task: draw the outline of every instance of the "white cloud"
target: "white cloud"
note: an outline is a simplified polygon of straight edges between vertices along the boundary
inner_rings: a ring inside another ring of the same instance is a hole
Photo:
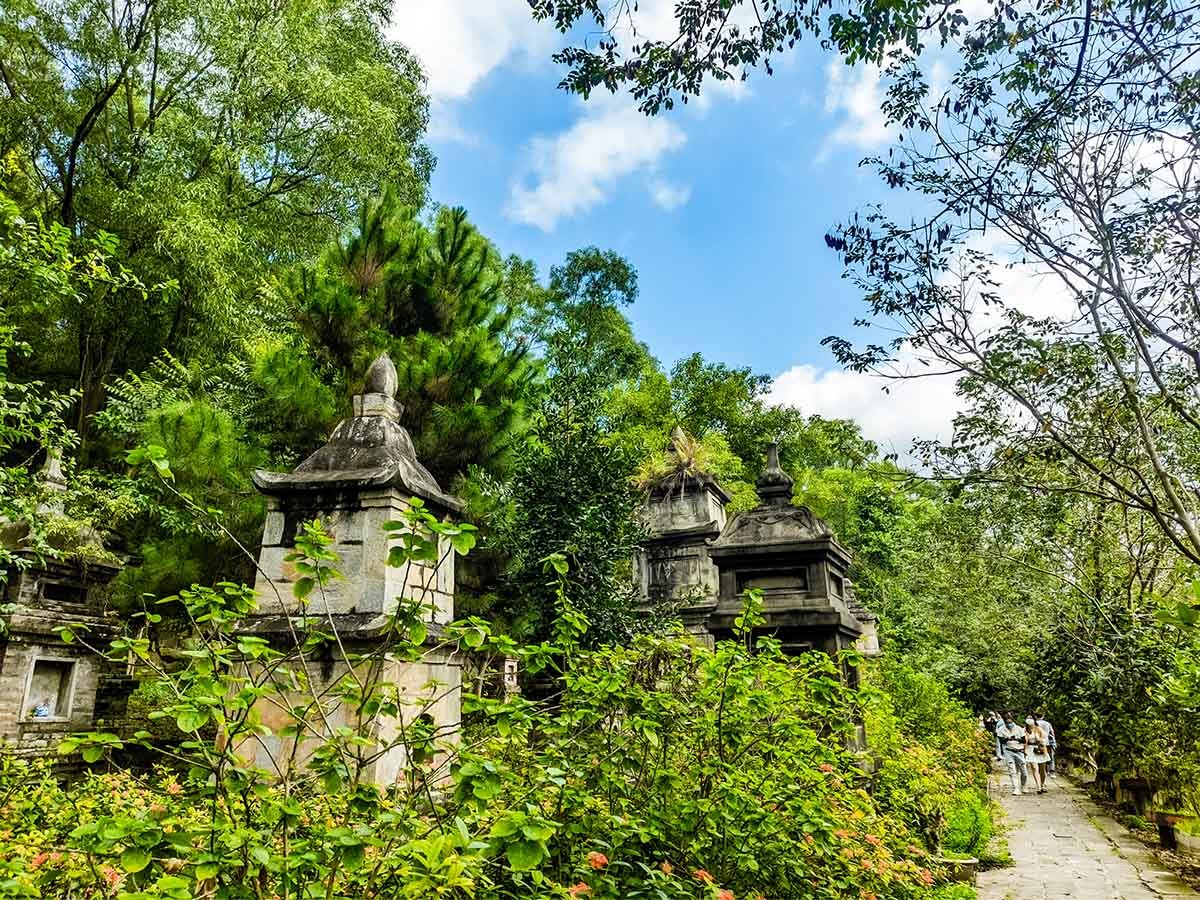
[[[974,26],[981,22],[993,17],[995,13],[995,8],[992,0],[960,0],[955,6],[967,19],[970,26]]]
[[[888,124],[881,108],[884,96],[880,66],[873,64],[865,64],[849,68],[839,59],[832,60],[827,68],[825,113],[840,116],[840,123],[828,136],[820,157],[825,158],[836,145],[848,145],[861,150],[875,149],[891,141],[897,134],[895,127]]]
[[[407,46],[420,59],[427,76],[430,95],[435,102],[463,98],[488,74],[511,57],[524,58],[534,62],[547,62],[557,43],[557,35],[551,27],[534,23],[527,0],[395,0],[389,36]]]
[[[827,418],[852,419],[860,426],[865,437],[877,443],[883,453],[896,453],[902,463],[914,464],[916,460],[911,456],[912,443],[915,438],[948,440],[953,435],[953,418],[962,406],[955,394],[955,378],[951,375],[939,374],[901,380],[887,379],[877,375],[834,369],[820,369],[808,364],[792,367],[775,378],[768,400],[773,404],[797,407],[807,415],[817,414]],[[918,364],[907,369],[911,373],[925,372]]]
[[[603,202],[613,187],[622,179],[641,170],[654,171],[663,156],[682,148],[687,137],[678,125],[666,117],[646,117],[626,98],[603,98],[595,95],[586,105],[584,115],[565,131],[553,136],[536,136],[528,145],[529,175],[513,184],[508,211],[515,220],[550,231],[564,218],[588,211]]]
[[[996,285],[989,285],[988,290],[998,295],[1004,306],[1036,318],[1051,318],[1065,323],[1078,317],[1079,311],[1076,292],[1047,266],[1035,261],[1024,261],[1018,245],[998,229],[994,228],[985,233],[975,234],[966,243],[966,248],[990,255],[993,263],[988,273]],[[1004,319],[1002,309],[996,307],[986,308],[972,296],[971,325],[977,335],[985,334]],[[939,280],[949,287],[957,282],[958,272],[953,268]],[[971,268],[965,254],[961,263],[965,269]]]
[[[679,185],[653,177],[648,184],[650,195],[655,205],[667,211],[671,211],[685,204],[691,196],[691,188],[685,185]]]
[[[477,133],[465,127],[449,103],[434,101],[431,105],[429,124],[426,133],[427,138],[432,141],[460,144],[471,147],[477,147],[483,144],[483,138]]]

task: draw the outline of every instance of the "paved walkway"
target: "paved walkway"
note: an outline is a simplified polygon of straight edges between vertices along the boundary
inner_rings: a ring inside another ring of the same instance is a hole
[[[1051,779],[1047,794],[1011,797],[1007,780],[998,770],[993,776],[993,792],[1006,810],[1010,829],[1007,836],[1015,867],[981,872],[978,881],[980,900],[1156,900],[1160,898],[1200,898],[1197,894],[1157,860],[1151,851],[1110,818],[1079,789],[1063,778]]]

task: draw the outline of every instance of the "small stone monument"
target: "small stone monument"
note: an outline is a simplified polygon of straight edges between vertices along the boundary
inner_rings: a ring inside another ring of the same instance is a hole
[[[400,533],[384,529],[385,523],[399,521],[415,496],[439,519],[462,511],[462,502],[445,493],[417,458],[410,435],[400,423],[401,409],[395,398],[398,378],[392,361],[384,354],[369,368],[363,393],[353,399],[353,415],[337,424],[329,440],[290,473],[254,472],[254,484],[269,499],[256,587],[260,607],[250,629],[279,643],[293,642],[297,623],[318,619],[323,630],[336,629],[339,640],[336,646],[325,643],[310,669],[321,682],[310,685],[310,696],[339,681],[348,671],[355,657],[379,648],[401,599],[427,604],[428,631],[421,660],[386,657],[375,677],[397,686],[402,700],[399,718],[379,716],[371,727],[381,746],[391,745],[402,729],[418,718],[433,726],[438,742],[455,741],[460,721],[462,662],[457,652],[439,645],[442,628],[454,618],[454,553],[444,538],[439,547],[439,564],[410,563],[401,567],[388,566],[388,556]],[[317,518],[332,536],[342,578],[312,592],[303,606],[292,594],[297,574],[288,559],[301,526]],[[275,734],[256,743],[257,763],[270,769],[271,759],[286,753],[278,731],[291,723],[283,704],[260,704],[260,716]],[[371,778],[379,785],[393,784],[406,763],[403,746],[394,746],[372,763]],[[348,712],[331,699],[322,717],[333,727],[348,722]]]
[[[17,562],[9,567],[3,587],[5,608],[0,617],[0,742],[20,754],[33,755],[50,754],[64,734],[94,728],[100,685],[111,669],[105,659],[76,642],[64,643],[58,628],[74,625],[88,644],[106,649],[116,632],[116,622],[105,601],[105,588],[121,569],[119,559],[105,549],[99,535],[89,529],[65,530],[50,540],[50,549],[34,550],[28,521],[16,521],[0,525],[0,538]],[[66,487],[58,451],[51,451],[41,475],[48,498],[37,507],[41,516],[63,516],[61,496]]]
[[[643,514],[649,537],[642,542],[635,557],[635,575],[643,600],[650,607],[677,609],[686,629],[692,633],[704,634],[707,615],[715,608],[718,592],[717,570],[709,558],[708,543],[719,535],[726,522],[725,506],[730,498],[711,475],[682,466],[649,484]],[[688,438],[677,428],[672,438],[672,454],[682,462],[682,445]]]
[[[876,625],[877,616],[863,605],[858,599],[853,582],[846,580],[847,604],[851,612],[859,622],[862,633],[855,646],[860,653],[867,657],[877,657],[881,655],[881,649]]]
[[[717,640],[733,636],[734,621],[742,611],[744,592],[756,588],[762,590],[766,623],[760,631],[780,639],[785,652],[798,653],[815,648],[832,654],[856,645],[862,635],[862,625],[848,605],[847,572],[851,559],[849,552],[839,543],[829,526],[805,507],[792,504],[793,480],[780,468],[777,443],[769,446],[767,468],[756,484],[760,504],[731,518],[717,539],[709,545],[709,553],[719,572],[719,601],[707,621],[707,627]]]

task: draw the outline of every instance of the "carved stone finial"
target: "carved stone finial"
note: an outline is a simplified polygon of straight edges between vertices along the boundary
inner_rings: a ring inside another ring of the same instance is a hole
[[[756,487],[759,498],[764,504],[775,505],[790,505],[792,496],[793,479],[784,472],[780,465],[778,451],[778,442],[771,442],[768,446],[768,457],[766,469],[756,482]]]
[[[670,441],[670,450],[677,456],[684,452],[689,440],[688,437],[681,427],[677,425],[672,431]]]
[[[394,399],[398,389],[398,376],[395,366],[385,351],[376,359],[367,371],[363,392],[353,398],[354,414],[360,417],[382,416],[398,421],[402,413],[402,406]]]
[[[364,394],[383,394],[390,398],[394,398],[398,389],[398,375],[394,364],[385,351],[372,363],[366,375]]]
[[[64,510],[64,502],[63,498],[67,489],[66,479],[62,469],[62,451],[57,448],[50,448],[47,453],[47,458],[40,471],[40,478],[47,492],[46,500],[39,504],[38,511],[44,514],[62,514]]]
[[[47,453],[47,457],[41,471],[41,476],[43,481],[49,489],[59,492],[65,491],[67,486],[65,476],[62,469],[62,451],[57,448],[50,448]]]

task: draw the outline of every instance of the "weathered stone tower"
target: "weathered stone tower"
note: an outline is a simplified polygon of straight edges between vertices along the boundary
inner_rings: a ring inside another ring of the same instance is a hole
[[[322,683],[310,685],[306,700],[342,678],[352,665],[360,672],[357,657],[380,649],[401,600],[418,601],[427,606],[428,630],[423,657],[417,660],[386,655],[371,672],[381,682],[397,685],[401,699],[400,716],[377,716],[370,729],[381,746],[388,746],[418,716],[433,726],[439,742],[455,741],[460,723],[461,660],[457,652],[440,645],[443,627],[454,618],[454,553],[444,538],[438,552],[440,564],[411,563],[400,567],[388,566],[388,556],[401,534],[383,527],[400,519],[415,496],[439,519],[461,511],[462,502],[444,492],[416,456],[411,437],[400,423],[401,409],[395,398],[398,377],[390,359],[384,354],[369,368],[363,393],[354,398],[353,415],[338,424],[327,443],[290,473],[254,472],[254,485],[269,498],[256,590],[260,606],[251,629],[279,644],[294,643],[296,626],[304,616],[316,617],[324,630],[336,629],[338,646],[325,643],[309,668]],[[342,578],[314,591],[303,606],[293,597],[294,568],[287,560],[302,524],[319,518],[333,538]],[[288,752],[278,734],[290,721],[284,704],[260,704],[262,720],[275,734],[258,742],[255,751],[259,764],[270,768],[271,760]],[[371,778],[379,785],[393,784],[406,762],[403,746],[394,746],[372,765]],[[320,718],[332,727],[348,723],[348,711],[334,699],[329,699]]]
[[[58,630],[61,626],[77,626],[89,644],[106,649],[116,632],[116,620],[106,607],[105,588],[121,569],[117,557],[105,550],[98,534],[86,529],[56,542],[49,551],[35,552],[28,540],[28,522],[4,522],[0,537],[19,564],[10,567],[4,589],[3,633],[0,637],[0,742],[20,754],[37,755],[51,753],[64,734],[94,728],[101,682],[113,672],[106,660],[76,642],[64,643]],[[66,489],[57,454],[52,452],[41,475],[51,498],[40,511],[50,517],[62,513],[62,504],[55,499]]]
[[[635,575],[643,598],[651,605],[677,609],[686,628],[693,633],[704,634],[707,615],[715,608],[719,588],[716,569],[709,556],[708,544],[719,535],[726,522],[725,505],[730,498],[710,475],[681,473],[657,482],[650,487],[643,518],[651,537],[643,541],[635,558]]]
[[[793,480],[780,469],[777,444],[770,445],[767,468],[756,484],[760,504],[734,516],[708,550],[719,572],[720,588],[717,607],[708,617],[708,630],[718,639],[732,636],[734,620],[741,612],[744,591],[757,588],[763,592],[766,623],[762,631],[779,639],[787,652],[797,653],[816,648],[832,654],[854,646],[862,635],[862,625],[849,608],[846,573],[851,561],[850,553],[838,543],[830,527],[805,507],[792,504]]]
[[[767,621],[760,632],[778,637],[786,652],[797,653],[814,648],[832,653],[854,646],[871,655],[879,652],[873,615],[858,603],[846,574],[852,558],[827,525],[806,508],[792,505],[793,481],[779,467],[777,445],[770,446],[766,471],[757,482],[758,506],[725,519],[726,494],[708,475],[677,475],[649,491],[646,516],[651,535],[642,545],[635,568],[646,603],[677,603],[684,626],[693,633],[722,640],[733,636],[734,621],[743,609],[743,593],[754,588],[762,590]]]

